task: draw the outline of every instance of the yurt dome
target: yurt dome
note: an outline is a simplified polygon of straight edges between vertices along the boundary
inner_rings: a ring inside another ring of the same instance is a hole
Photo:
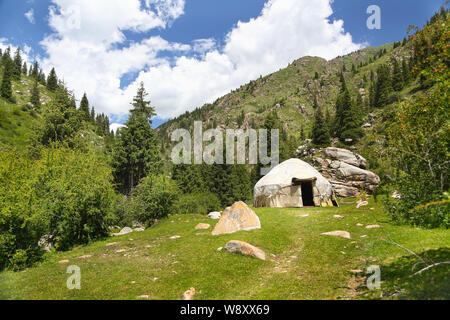
[[[297,159],[290,159],[275,167],[254,186],[254,207],[279,207],[277,208],[290,207],[323,206],[332,206],[336,204],[334,199],[332,187],[329,181],[325,178],[313,167],[304,161]]]

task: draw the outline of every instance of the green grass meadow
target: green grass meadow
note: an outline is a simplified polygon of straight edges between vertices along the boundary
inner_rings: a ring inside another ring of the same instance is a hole
[[[43,263],[20,272],[0,272],[0,299],[47,299],[70,300],[93,299],[118,299],[133,300],[142,295],[148,295],[149,299],[182,299],[182,293],[192,287],[196,289],[195,300],[288,299],[450,299],[450,265],[442,265],[413,277],[409,277],[426,265],[416,264],[421,261],[401,248],[386,241],[390,239],[419,254],[427,262],[450,261],[450,231],[441,229],[428,230],[407,226],[395,226],[383,213],[381,205],[370,200],[370,204],[357,210],[355,204],[332,208],[277,209],[271,208],[254,209],[263,224],[261,230],[243,231],[228,235],[212,236],[211,232],[216,222],[200,215],[175,215],[161,221],[145,231],[107,239],[66,252],[48,254]],[[230,240],[242,240],[261,248],[266,252],[266,261],[217,250]],[[381,269],[381,290],[368,290],[366,286],[366,268],[371,265],[379,265]],[[66,282],[70,274],[66,273],[68,265],[78,265],[81,270],[81,290],[67,290]],[[321,235],[322,232],[341,230],[350,232],[351,239]],[[193,230],[200,222],[212,224],[209,230]],[[381,224],[382,228],[366,230],[365,225]],[[57,262],[64,259],[70,260],[66,265]],[[343,215],[344,219],[333,218],[335,214]],[[83,259],[83,254],[93,256]],[[177,235],[180,239],[169,239]],[[352,271],[360,269],[362,273]]]

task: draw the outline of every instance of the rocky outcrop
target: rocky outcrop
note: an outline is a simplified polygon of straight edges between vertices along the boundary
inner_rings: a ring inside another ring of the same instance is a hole
[[[297,150],[298,156],[308,162],[318,170],[325,178],[329,180],[333,187],[335,193],[337,197],[345,198],[356,197],[360,196],[361,188],[369,193],[373,192],[380,182],[380,178],[373,172],[366,170],[367,166],[367,160],[358,154],[346,149],[331,147],[323,149],[316,149],[309,147],[310,141],[307,141]]]
[[[255,213],[248,205],[241,201],[235,203],[230,207],[226,208],[221,217],[219,221],[212,232],[212,235],[228,234],[236,232],[241,230],[245,230],[260,229],[261,227],[259,217]]]

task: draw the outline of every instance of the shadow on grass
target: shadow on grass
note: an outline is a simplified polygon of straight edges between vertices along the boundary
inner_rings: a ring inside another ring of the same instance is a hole
[[[392,263],[381,267],[382,289],[382,297],[389,299],[406,299],[429,300],[450,300],[450,264],[444,264],[440,265],[413,276],[416,272],[428,266],[420,262],[419,258],[412,256],[404,256],[396,260]],[[450,261],[450,248],[442,248],[435,250],[429,250],[419,254],[428,264],[432,264],[446,261]],[[373,293],[366,291],[366,298],[373,299],[380,299],[380,291]]]

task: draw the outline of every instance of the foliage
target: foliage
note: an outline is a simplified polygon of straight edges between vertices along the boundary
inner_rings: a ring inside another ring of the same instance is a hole
[[[315,146],[320,147],[328,147],[330,144],[330,137],[327,124],[326,123],[320,107],[319,106],[316,112],[315,119],[315,120],[312,133],[312,141]]]
[[[41,159],[33,160],[26,155],[17,151],[8,151],[0,154],[0,268],[11,267],[18,269],[31,264],[37,260],[41,253],[37,245],[39,238],[45,234],[52,234],[54,243],[57,249],[65,250],[76,244],[84,244],[107,235],[108,222],[114,193],[110,168],[105,165],[105,160],[94,153],[81,153],[65,148],[52,148],[44,149],[41,155]]]
[[[206,192],[204,193],[184,194],[181,196],[179,198],[176,205],[176,214],[207,214],[213,211],[220,211],[222,208],[221,203],[218,197],[214,194],[210,192]]]
[[[155,221],[155,219],[160,219],[166,217],[170,214],[175,213],[175,206],[179,193],[179,189],[176,183],[163,175],[149,175],[143,179],[139,185],[132,191],[131,200],[127,208],[126,215],[150,227]]]
[[[388,210],[396,220],[429,227],[450,227],[450,211],[447,203],[435,206],[426,206],[420,209],[412,210],[419,205],[423,205],[430,202],[442,200],[450,185],[448,178],[449,166],[450,116],[448,91],[449,85],[448,56],[448,43],[450,32],[439,22],[426,27],[415,35],[413,39],[417,64],[415,68],[434,85],[428,92],[419,95],[413,100],[400,103],[396,110],[395,120],[391,122],[388,132],[388,139],[389,155],[394,161],[394,166],[399,169],[395,181],[394,186],[402,196],[399,200],[390,200],[387,204]]]

